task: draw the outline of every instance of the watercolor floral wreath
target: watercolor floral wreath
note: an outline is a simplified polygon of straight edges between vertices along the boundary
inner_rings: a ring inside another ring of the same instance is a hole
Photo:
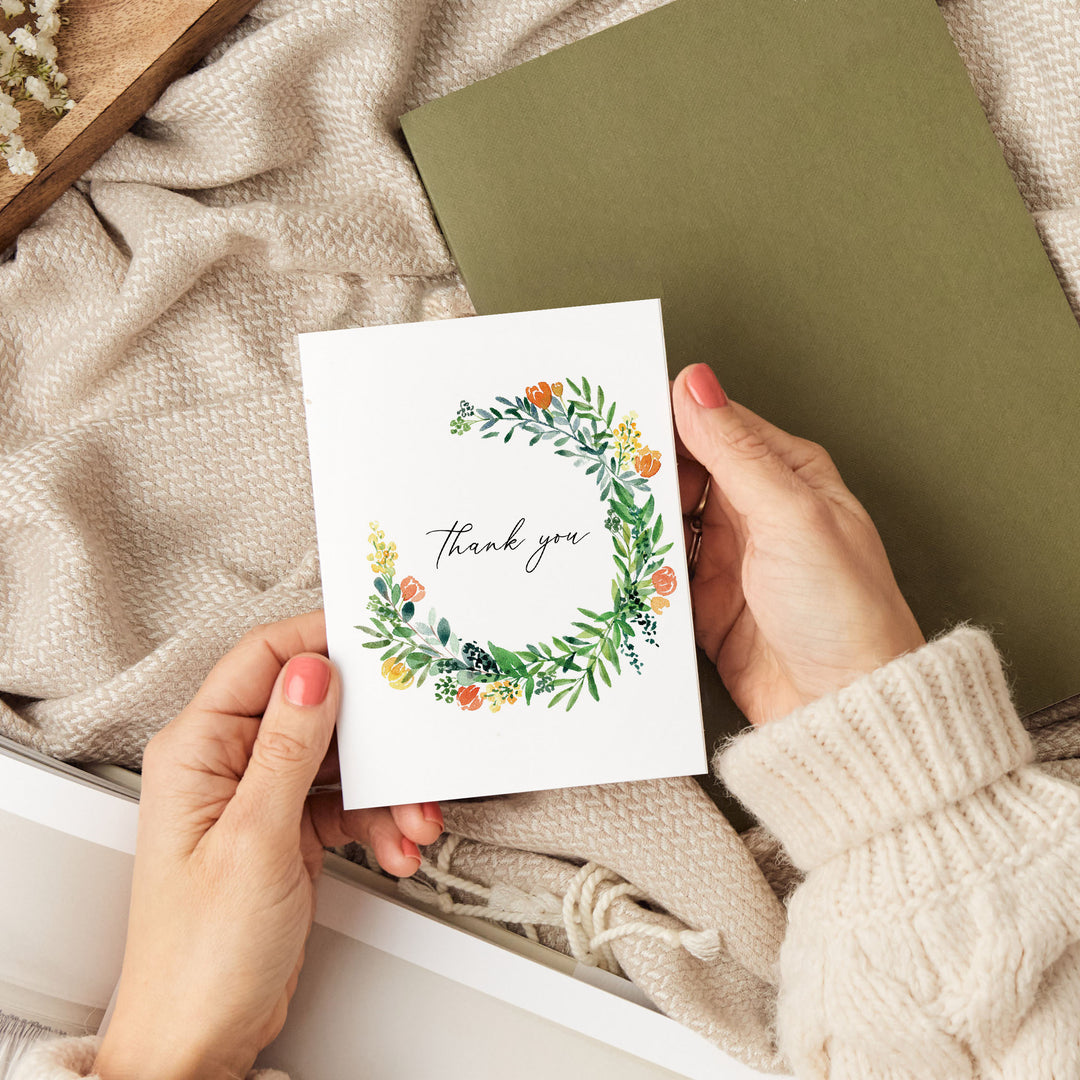
[[[660,454],[643,443],[634,412],[626,413],[615,426],[615,402],[606,403],[603,389],[582,378],[579,385],[565,379],[574,396],[564,396],[563,382],[540,382],[526,389],[524,398],[495,397],[498,405],[483,410],[463,401],[450,426],[451,434],[463,435],[479,424],[484,438],[511,439],[518,430],[530,438],[529,446],[550,440],[555,452],[593,476],[609,511],[604,524],[612,539],[615,572],[610,588],[612,607],[604,613],[578,608],[584,619],[572,622],[573,632],[517,651],[458,639],[447,620],[432,609],[424,621],[416,611],[427,590],[411,574],[395,582],[397,546],[371,521],[373,593],[368,603],[372,625],[355,627],[374,638],[363,647],[381,651],[382,674],[395,690],[421,686],[433,672],[435,698],[470,712],[486,705],[493,712],[524,699],[527,704],[544,694],[549,708],[563,701],[569,711],[585,689],[599,701],[599,682],[612,686],[610,669],[622,674],[622,658],[640,674],[643,664],[633,639],[656,645],[657,618],[670,603],[666,598],[677,589],[676,573],[662,560],[673,544],[660,545],[664,527],[648,482],[661,469]]]

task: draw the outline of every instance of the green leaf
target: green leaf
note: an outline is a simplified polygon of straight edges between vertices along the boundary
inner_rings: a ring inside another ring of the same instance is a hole
[[[579,606],[578,611],[583,614],[587,617],[595,620],[603,617],[588,609],[580,608]]]
[[[566,652],[573,653],[573,648],[557,637],[552,638],[554,644],[561,652],[568,653]]]
[[[602,387],[597,387],[597,408],[602,413],[604,406],[604,393]]]
[[[391,601],[395,606],[400,603],[401,595],[401,590],[400,585],[395,583],[393,586]]]
[[[481,437],[487,439],[492,438],[498,436],[499,432],[497,431],[489,431]]]
[[[633,511],[618,501],[612,501],[609,505],[619,518],[628,524],[632,526],[635,522]]]
[[[504,443],[508,443],[513,435],[515,428],[510,428],[503,439]]]
[[[530,677],[526,680],[525,687],[525,697],[527,705],[531,703],[531,699],[534,691],[535,685],[534,678]]]
[[[384,661],[395,656],[398,650],[398,646],[395,644],[379,657],[379,659]]]
[[[541,440],[541,434],[536,434],[530,439],[529,446],[533,446]]]
[[[383,648],[390,644],[389,639],[385,639],[362,643],[362,647],[369,649],[374,649]]]
[[[643,527],[651,520],[655,507],[655,500],[654,496],[650,495],[643,507],[641,513],[641,519]]]
[[[571,420],[574,414],[577,403],[576,402],[572,402],[567,410],[566,415],[568,420]]]
[[[626,488],[625,481],[615,485],[616,496],[621,503],[631,508],[635,506],[633,494]]]
[[[581,382],[585,398],[587,402],[591,402],[591,388],[587,379],[583,375]]]
[[[579,682],[567,703],[566,707],[566,711],[570,710],[576,702],[581,692],[583,684]]]
[[[380,575],[374,579],[374,585],[376,590],[384,599],[388,597],[388,591],[386,583],[383,577]]]
[[[674,546],[673,543],[669,543],[654,551],[653,554],[658,557],[662,556],[669,552],[672,548]]]
[[[571,379],[567,378],[566,381],[569,386],[574,392],[576,394],[580,395],[582,391]]]
[[[570,693],[570,688],[568,687],[560,691],[551,698],[548,703],[548,708],[552,707],[558,703]]]
[[[607,686],[611,687],[611,682],[610,677],[602,660],[597,657],[596,665],[601,677]]]
[[[458,672],[457,679],[459,685],[469,685],[476,681],[476,672],[471,670],[466,669]]]
[[[587,681],[590,694],[596,701],[599,701],[599,695],[596,681],[591,668],[589,668],[587,672]]]
[[[617,581],[613,579],[611,583],[611,593],[613,605],[617,605],[619,601],[620,591]]]
[[[523,664],[515,653],[495,645],[489,641],[488,650],[497,663],[502,672],[520,677],[525,677],[527,672]]]
[[[428,664],[420,674],[416,681],[415,686],[418,688],[423,685],[430,671],[430,664]]]
[[[370,636],[375,637],[381,636],[378,630],[371,627],[362,625],[357,625],[353,628],[358,629]]]
[[[605,420],[608,428],[611,428],[613,422],[615,411],[615,402],[612,402]]]
[[[663,519],[662,514],[657,516],[653,529],[651,538],[654,545],[657,542],[662,534],[663,528]]]
[[[401,612],[402,618],[405,620],[411,620],[415,612],[415,605],[410,601],[408,601],[402,605]],[[395,585],[395,593],[399,590]]]
[[[427,664],[431,658],[431,654],[423,651],[417,651],[409,652],[405,659],[409,668],[415,670]]]
[[[588,643],[579,638],[565,635],[565,641],[577,647],[584,647]]]
[[[437,635],[441,644],[445,646],[449,640],[451,635],[451,630],[447,619],[444,617],[439,620],[437,628]]]

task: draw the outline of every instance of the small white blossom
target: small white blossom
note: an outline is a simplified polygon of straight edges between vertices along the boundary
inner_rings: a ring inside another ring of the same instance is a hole
[[[25,79],[24,87],[29,96],[33,99],[47,105],[51,97],[51,90],[47,83],[35,76],[30,76]]]
[[[12,98],[7,94],[0,91],[0,140],[4,139],[13,132],[19,125],[21,118]]]
[[[22,0],[0,0],[0,8],[6,16],[10,18],[21,14],[26,10]]]
[[[32,11],[39,16],[51,14],[56,11],[58,4],[58,0],[32,0],[31,7]]]
[[[37,55],[48,64],[54,64],[57,57],[57,48],[51,38],[45,37],[38,37],[36,40]]]
[[[62,72],[56,71],[52,78],[53,85],[58,88],[62,88],[66,86],[68,81],[67,76]]]
[[[60,18],[55,14],[50,13],[46,15],[40,15],[36,21],[37,33],[39,38],[43,36],[51,38],[55,36],[60,30]]]
[[[33,175],[37,168],[38,162],[33,152],[25,148],[21,148],[7,155],[8,167],[13,174],[20,175]]]
[[[29,55],[36,55],[38,44],[33,34],[25,27],[17,27],[9,36],[10,38],[18,48]]]

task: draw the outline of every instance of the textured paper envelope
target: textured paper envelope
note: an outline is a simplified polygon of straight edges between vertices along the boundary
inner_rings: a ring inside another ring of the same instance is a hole
[[[711,362],[731,395],[782,427],[825,444],[879,527],[901,585],[928,636],[961,619],[991,627],[1007,658],[1021,710],[1033,710],[1080,691],[1080,423],[1080,334],[933,0],[680,0],[405,115],[403,129],[476,307],[484,312],[662,295],[670,370],[698,361]],[[725,711],[716,680],[702,684],[707,716]]]
[[[345,805],[352,808],[702,772],[705,759],[659,301],[651,301],[301,335],[301,357],[329,649],[345,680],[338,740]]]

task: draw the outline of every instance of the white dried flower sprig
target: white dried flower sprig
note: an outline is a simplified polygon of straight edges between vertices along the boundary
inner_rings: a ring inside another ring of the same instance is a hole
[[[6,34],[0,31],[0,153],[12,174],[33,175],[37,168],[37,157],[26,145],[16,130],[22,120],[15,101],[32,99],[59,119],[75,105],[66,91],[67,77],[58,69],[55,39],[63,23],[58,11],[63,0],[31,0],[29,5],[33,21]],[[24,0],[0,0],[0,11],[9,19],[24,14],[27,8]]]

